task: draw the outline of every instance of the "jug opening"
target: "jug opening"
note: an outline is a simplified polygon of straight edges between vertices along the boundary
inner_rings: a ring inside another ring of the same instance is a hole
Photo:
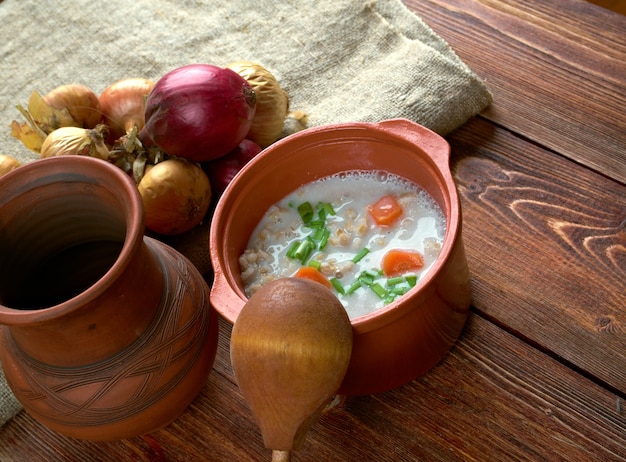
[[[3,285],[0,294],[0,300],[3,305],[14,309],[27,310],[41,309],[53,306],[68,300],[79,294],[91,286],[103,276],[117,259],[123,246],[123,242],[115,241],[92,240],[68,247],[57,252],[43,255],[29,267],[21,268],[14,272],[10,278],[11,283]]]
[[[53,191],[54,183],[34,188],[17,195],[0,209],[3,219],[0,228],[0,304],[8,308],[22,310],[35,310],[47,308],[60,304],[80,294],[100,280],[117,261],[126,241],[127,221],[119,201],[111,199],[111,195],[97,186],[85,193],[78,182],[66,182],[61,192]],[[94,193],[99,190],[103,196]]]

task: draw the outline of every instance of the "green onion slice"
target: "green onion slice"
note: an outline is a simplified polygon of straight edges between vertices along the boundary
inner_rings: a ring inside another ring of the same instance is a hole
[[[357,279],[346,289],[345,290],[345,294],[349,295],[354,293],[358,289],[362,286],[361,282]]]
[[[330,231],[324,227],[322,235],[319,241],[319,249],[322,250],[327,246],[328,240],[330,236]]]
[[[297,210],[304,224],[308,224],[313,218],[314,216],[314,212],[313,208],[309,202],[308,201],[300,204],[297,208]]]
[[[389,295],[387,290],[381,285],[377,282],[373,283],[370,287],[379,298],[384,299]]]
[[[352,259],[353,264],[354,263],[357,263],[362,259],[369,253],[369,249],[365,247],[359,251]]]
[[[332,285],[338,293],[342,294],[343,295],[345,294],[345,290],[340,281],[336,278],[331,278],[330,281]]]
[[[389,287],[398,285],[407,282],[405,277],[401,276],[396,277],[390,278],[386,280],[386,286]]]

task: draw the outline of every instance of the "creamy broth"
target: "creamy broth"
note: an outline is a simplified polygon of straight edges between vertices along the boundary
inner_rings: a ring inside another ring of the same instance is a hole
[[[332,283],[332,288],[352,318],[364,315],[384,306],[407,291],[430,269],[440,252],[446,226],[444,215],[434,200],[419,186],[398,176],[383,172],[351,171],[335,175],[304,185],[270,207],[251,235],[246,249],[240,258],[241,273],[246,293],[249,297],[262,285],[276,278],[293,276],[304,266],[314,266]],[[391,249],[420,252],[424,267],[403,272],[400,276],[385,276],[380,269],[383,256]],[[368,208],[384,196],[393,196],[402,209],[402,214],[395,222],[387,226],[378,225]],[[301,213],[310,206],[312,221],[305,225]]]

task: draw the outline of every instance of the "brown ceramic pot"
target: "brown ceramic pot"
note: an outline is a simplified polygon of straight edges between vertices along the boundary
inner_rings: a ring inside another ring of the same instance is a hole
[[[49,428],[73,437],[96,440],[120,439],[150,432],[166,425],[179,416],[204,386],[215,356],[218,332],[217,315],[209,305],[209,286],[189,261],[179,253],[158,241],[144,236],[142,204],[135,185],[121,170],[101,160],[76,156],[63,156],[34,161],[0,178],[0,333],[0,357],[8,383],[23,406],[33,417]]]
[[[348,396],[378,393],[404,384],[428,371],[444,356],[459,336],[467,316],[470,303],[470,278],[461,235],[461,208],[455,184],[449,168],[449,146],[443,138],[424,127],[403,119],[395,119],[376,124],[357,123],[333,125],[308,129],[290,136],[269,147],[247,165],[227,188],[217,205],[210,233],[210,247],[215,279],[211,292],[211,303],[227,319],[233,324],[246,300],[241,279],[238,259],[245,248],[253,230],[269,206],[304,184],[342,171],[358,169],[381,170],[400,175],[423,187],[437,202],[446,216],[447,228],[441,252],[433,266],[409,293],[383,308],[352,320],[354,335],[351,362],[339,392]]]

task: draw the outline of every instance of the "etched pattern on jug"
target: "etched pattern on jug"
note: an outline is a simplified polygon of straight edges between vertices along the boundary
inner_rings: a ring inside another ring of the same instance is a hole
[[[145,410],[168,394],[191,370],[202,352],[210,319],[208,311],[197,307],[209,306],[206,294],[190,283],[191,277],[187,267],[179,261],[175,269],[176,281],[164,295],[154,320],[145,333],[127,348],[103,362],[74,368],[64,368],[45,365],[26,356],[20,352],[22,366],[29,389],[16,390],[17,394],[30,402],[29,408],[60,424],[75,426],[93,426],[112,423]]]

